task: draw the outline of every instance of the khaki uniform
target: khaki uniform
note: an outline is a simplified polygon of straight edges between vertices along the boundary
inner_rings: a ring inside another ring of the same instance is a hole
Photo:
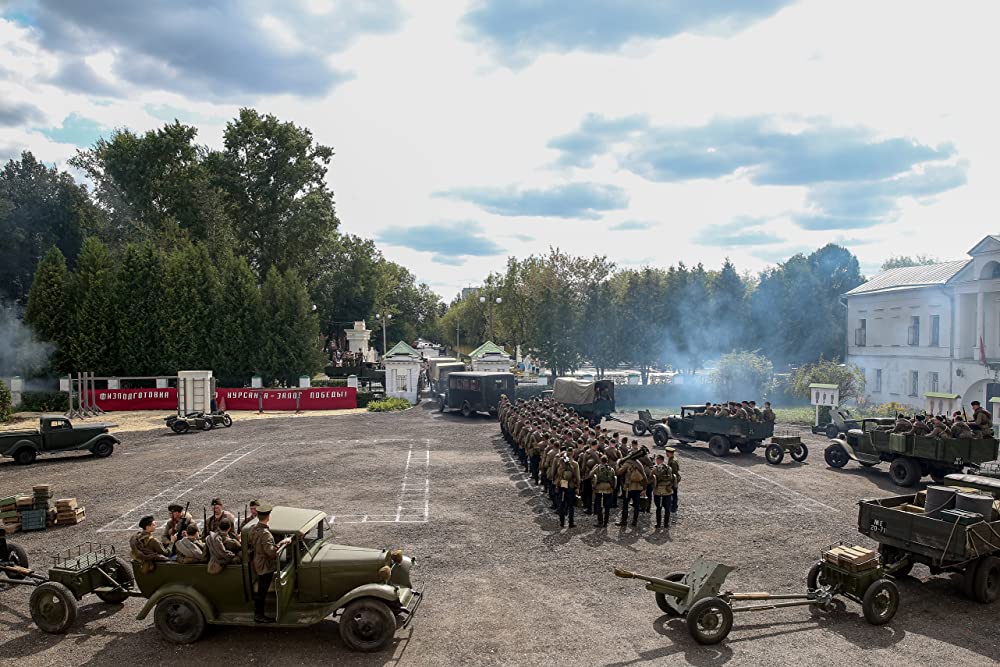
[[[928,435],[928,437],[937,439],[941,439],[946,436],[950,436],[950,431],[944,424],[940,424],[935,426]]]
[[[921,436],[925,436],[929,434],[931,430],[930,426],[924,421],[914,421],[911,432],[915,435]]]
[[[557,460],[555,471],[555,479],[559,488],[567,488],[578,489],[581,481],[580,465],[572,459],[565,460],[560,457]]]
[[[905,418],[897,418],[894,428],[892,432],[893,433],[907,434],[911,432],[913,427],[913,423],[909,420]]]
[[[963,421],[956,421],[951,428],[951,435],[953,438],[972,439],[975,437],[971,429],[967,423]]]
[[[252,565],[257,576],[275,572],[277,568],[277,548],[272,534],[266,525],[258,523],[250,530],[249,545],[253,553]]]
[[[993,422],[991,414],[980,406],[974,413],[973,418],[973,423],[983,432],[988,434],[992,432],[992,428]]]
[[[235,516],[227,510],[223,510],[221,514],[218,518],[213,514],[208,515],[204,528],[205,535],[212,532],[217,532],[219,529],[219,524],[223,518],[228,518],[234,531],[238,523],[237,522]]]
[[[167,552],[163,545],[151,534],[142,529],[130,538],[130,547],[132,559],[140,563],[140,571],[144,574],[148,574],[153,571],[156,562],[169,561]]]
[[[645,468],[638,461],[628,461],[619,467],[617,474],[622,477],[624,487],[626,491],[643,491],[650,481]]]
[[[200,540],[192,540],[186,535],[176,542],[177,562],[181,564],[194,564],[205,563],[207,559],[207,555],[204,543]]]
[[[188,513],[182,515],[180,519],[176,521],[172,518],[168,520],[164,527],[162,534],[162,540],[165,544],[169,544],[174,534],[179,532],[182,527],[186,528],[186,526],[195,524],[195,520],[189,511]],[[182,537],[178,535],[178,540]]]
[[[653,479],[654,495],[659,496],[667,496],[672,495],[674,486],[674,474],[672,468],[666,464],[657,464],[652,471]]]
[[[763,421],[770,423],[774,423],[776,420],[776,416],[774,412],[771,408],[765,408],[762,412]]]
[[[226,547],[226,542],[219,533],[212,533],[207,538],[206,543],[209,559],[207,570],[209,574],[219,574],[223,571],[225,566],[239,561],[236,553]]]

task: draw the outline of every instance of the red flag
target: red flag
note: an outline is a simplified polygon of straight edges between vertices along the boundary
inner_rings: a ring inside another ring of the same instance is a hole
[[[979,346],[980,350],[980,360],[984,365],[987,363],[987,359],[985,350],[984,341],[982,336],[980,336]]]

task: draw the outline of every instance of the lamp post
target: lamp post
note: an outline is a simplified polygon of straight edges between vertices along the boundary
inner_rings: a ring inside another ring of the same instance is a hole
[[[490,300],[490,341],[493,342],[494,334],[493,322],[494,310],[494,304],[498,305],[502,303],[502,297],[498,297]],[[486,302],[486,297],[480,296],[478,301],[482,304]]]
[[[383,328],[383,350],[382,354],[384,358],[387,351],[387,346],[386,329],[388,321],[392,319],[392,314],[384,314],[380,313],[376,315],[376,319],[381,321]]]

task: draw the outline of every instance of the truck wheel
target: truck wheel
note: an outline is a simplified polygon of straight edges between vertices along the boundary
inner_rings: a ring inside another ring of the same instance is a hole
[[[463,417],[468,418],[472,416],[473,412],[470,405],[466,401],[461,408],[461,413]]]
[[[22,465],[29,465],[35,462],[37,455],[36,451],[30,447],[23,447],[14,454],[15,463]]]
[[[840,431],[837,426],[833,424],[830,424],[826,426],[825,432],[826,436],[830,439],[834,439],[838,436]]]
[[[740,452],[744,454],[750,454],[754,452],[760,443],[756,441],[749,441],[745,442],[737,443],[737,447]]]
[[[768,463],[774,465],[780,464],[784,456],[784,451],[782,447],[776,444],[769,444],[765,450],[765,457]]]
[[[733,612],[730,606],[723,600],[717,597],[703,599],[694,604],[688,613],[687,618],[688,629],[693,638],[699,643],[705,645],[719,644],[728,635],[732,628],[733,620]]]
[[[108,591],[94,591],[98,598],[107,604],[120,604],[126,600],[129,596],[127,589],[130,589],[134,580],[132,571],[128,563],[122,557],[115,557],[114,561],[109,562],[106,567],[101,568],[125,590],[121,591],[116,590]]]
[[[637,419],[632,424],[632,431],[634,435],[638,436],[642,436],[646,434],[648,430],[646,422],[640,419]]]
[[[835,443],[828,446],[824,452],[824,458],[826,462],[830,467],[839,469],[844,467],[850,459],[845,449],[839,443]]]
[[[889,470],[890,475],[894,482],[899,486],[906,487],[910,487],[916,484],[920,479],[922,475],[922,471],[918,463],[912,459],[905,457],[901,457],[892,461]]]
[[[792,458],[797,462],[801,462],[805,461],[808,456],[808,449],[805,444],[800,444],[794,449],[790,453]]]
[[[63,634],[72,626],[77,614],[77,602],[70,590],[64,584],[49,581],[41,584],[32,591],[29,602],[30,611],[33,620],[40,630],[53,634]]]
[[[656,604],[663,613],[673,617],[677,617],[681,615],[674,609],[667,604],[667,596],[663,593],[656,592],[655,595]],[[673,582],[681,582],[686,575],[686,572],[675,572],[667,575],[664,579]]]
[[[8,561],[10,565],[14,565],[20,567],[25,568],[29,567],[27,555],[23,548],[16,544],[8,543],[7,545],[10,552]],[[8,572],[5,575],[14,580],[23,580],[25,575]]]
[[[394,615],[384,602],[371,598],[362,598],[348,604],[340,618],[339,625],[341,638],[350,649],[363,652],[372,652],[384,649],[391,643],[396,631],[396,620]]]
[[[967,565],[963,572],[963,579],[961,585],[962,591],[965,597],[969,599],[975,600],[975,586],[976,572],[981,561],[980,559],[976,559]]]
[[[154,614],[154,623],[161,635],[170,642],[178,644],[189,644],[198,640],[204,632],[206,624],[205,619],[200,609],[191,601],[187,598],[179,595],[167,595],[156,603]]]
[[[653,430],[653,437],[654,443],[658,446],[662,447],[666,446],[669,440],[669,434],[665,428],[657,428]]]
[[[1000,558],[989,556],[982,559],[976,570],[973,587],[975,599],[982,603],[993,603],[1000,595]]]
[[[719,435],[714,435],[709,440],[708,444],[711,454],[718,457],[722,457],[727,455],[730,449],[730,442],[725,436]]]
[[[104,458],[109,457],[113,453],[114,445],[110,440],[103,440],[95,444],[92,449],[92,453],[99,458]]]
[[[892,619],[898,609],[899,599],[898,587],[890,579],[878,579],[865,591],[862,602],[862,607],[865,618],[872,625],[884,625]]]

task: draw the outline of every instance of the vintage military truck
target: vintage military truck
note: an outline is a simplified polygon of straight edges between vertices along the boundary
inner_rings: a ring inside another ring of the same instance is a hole
[[[653,423],[650,427],[655,443],[659,446],[666,446],[667,442],[672,439],[684,443],[690,443],[698,441],[707,442],[711,453],[716,456],[725,456],[734,448],[743,453],[751,453],[766,439],[774,435],[774,423],[726,417],[718,417],[704,414],[705,405],[682,406],[680,415],[672,415],[666,418],[666,423]]]
[[[513,400],[516,390],[516,378],[512,373],[498,372],[454,372],[447,375],[445,391],[437,397],[439,413],[447,410],[460,410],[463,416],[469,417],[476,413],[487,413],[494,417],[497,413],[501,395],[505,394]]]
[[[888,462],[890,476],[898,486],[911,487],[927,474],[938,483],[949,474],[962,472],[965,467],[995,460],[998,455],[998,439],[989,436],[970,439],[943,438],[939,439],[910,434],[895,434],[880,420],[863,418],[860,428],[849,430],[844,438],[834,438],[823,454],[827,464],[834,468],[843,468],[851,459],[868,468],[882,462]]]
[[[277,542],[288,536],[293,541],[279,550],[278,570],[266,601],[266,614],[275,614],[275,627],[302,627],[315,624],[340,611],[339,632],[345,644],[354,651],[378,651],[388,646],[398,629],[409,624],[423,596],[413,589],[409,575],[415,561],[398,550],[364,548],[334,544],[325,534],[326,514],[320,511],[279,506],[272,509],[269,527]],[[108,603],[119,603],[131,596],[148,599],[137,617],[144,620],[152,611],[155,626],[166,640],[183,645],[197,641],[204,633],[207,625],[254,625],[253,593],[256,583],[249,551],[249,527],[241,533],[242,549],[239,562],[225,567],[220,574],[209,574],[206,564],[155,563],[153,570],[144,574],[138,562],[133,561],[131,569],[110,547],[89,544],[78,547],[50,568],[48,578],[25,569],[15,569],[12,574],[33,579],[25,584],[37,586],[31,598],[32,615],[40,629],[50,633],[66,633],[76,618],[77,600],[92,592]]]
[[[115,425],[102,423],[83,426],[74,426],[66,417],[47,415],[40,417],[39,429],[0,432],[0,456],[12,457],[18,464],[27,465],[33,463],[39,455],[50,454],[69,451],[89,451],[99,458],[109,457],[119,442],[108,430]]]
[[[551,397],[567,407],[573,408],[576,413],[586,418],[592,426],[597,426],[604,418],[609,418],[615,410],[614,383],[610,380],[585,381],[572,378],[556,378],[552,390]]]

